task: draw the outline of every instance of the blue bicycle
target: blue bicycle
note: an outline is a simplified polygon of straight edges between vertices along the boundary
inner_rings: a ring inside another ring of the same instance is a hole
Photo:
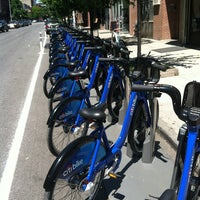
[[[55,107],[51,113],[47,123],[48,125],[48,145],[49,149],[53,155],[57,156],[68,144],[77,138],[85,135],[88,131],[89,126],[90,122],[86,120],[82,117],[78,113],[80,109],[87,107],[96,107],[105,103],[109,104],[108,108],[109,112],[114,118],[113,123],[117,123],[116,118],[118,119],[119,111],[122,105],[122,102],[125,94],[124,83],[125,73],[122,73],[123,65],[125,69],[126,68],[128,61],[124,59],[120,58],[100,58],[97,56],[92,72],[89,83],[85,89],[81,90],[77,93],[75,93],[71,96],[64,99]],[[110,63],[107,76],[102,94],[100,100],[96,102],[91,102],[90,97],[90,92],[93,87],[98,70],[100,62],[108,62]],[[83,73],[83,70],[79,71],[70,73],[70,78],[78,79],[79,73]]]
[[[88,108],[80,110],[80,115],[85,118],[96,123],[97,127],[90,135],[78,138],[68,145],[58,156],[51,167],[48,173],[43,186],[46,191],[46,199],[65,199],[94,200],[101,184],[102,179],[107,175],[116,178],[117,176],[115,173],[120,163],[122,155],[121,149],[124,144],[134,117],[135,111],[138,107],[138,103],[142,101],[147,105],[146,92],[135,92],[132,90],[131,92],[128,106],[120,134],[116,141],[112,145],[108,140],[105,128],[103,124],[106,120],[106,113],[105,115],[106,104],[102,104],[94,109],[92,108]],[[149,80],[150,76],[157,76],[158,72],[164,67],[155,64],[153,63],[148,67],[155,70],[148,70],[143,73],[140,71],[135,71],[132,77],[134,82],[137,82],[145,77]],[[146,116],[150,116],[150,110],[146,110],[147,114]],[[150,71],[153,73],[147,73]],[[151,116],[152,118],[157,116]],[[147,121],[145,125],[148,125]]]
[[[78,96],[74,93],[77,91],[82,90],[85,88],[82,79],[83,78],[79,75],[76,76],[76,79],[68,73],[65,77],[61,78],[53,85],[49,91],[49,112],[51,113],[54,108],[64,99],[73,96]],[[102,47],[100,46],[96,46],[98,47],[85,47],[84,49],[85,53],[85,57],[82,65],[78,70],[87,70],[87,74],[91,74],[92,69],[94,65],[95,68],[95,65],[99,65],[98,61],[99,57],[105,57],[107,54],[106,50]],[[93,76],[96,76],[91,80],[94,81],[90,84],[95,84],[95,89],[100,97],[99,86],[103,84],[102,82],[98,83],[98,88],[97,85],[97,80],[102,81],[103,81],[103,76],[105,80],[105,74],[107,74],[105,67],[101,65],[97,70]]]
[[[162,200],[195,200],[200,199],[200,159],[199,155],[200,149],[199,137],[200,129],[200,82],[193,81],[188,83],[185,87],[182,103],[181,102],[181,95],[178,89],[170,85],[161,85],[149,86],[146,88],[142,88],[139,90],[148,90],[155,91],[163,93],[167,93],[171,98],[173,103],[173,107],[176,114],[185,124],[180,128],[178,136],[178,146],[174,166],[173,172],[170,189],[166,190],[159,199]]]
[[[83,61],[85,55],[84,53],[84,49],[87,44],[88,46],[89,41],[87,40],[81,40],[76,42],[77,44],[75,52],[77,53],[73,55],[73,60],[71,61],[69,61],[61,57],[58,57],[58,62],[55,63],[50,67],[49,68],[44,75],[43,79],[44,79],[43,85],[43,89],[45,96],[49,98],[49,93],[51,89],[57,82],[57,81],[66,76],[70,72],[68,71],[72,71],[77,68],[80,67]],[[77,55],[78,57],[78,58],[76,57]],[[55,60],[57,61],[55,57]]]

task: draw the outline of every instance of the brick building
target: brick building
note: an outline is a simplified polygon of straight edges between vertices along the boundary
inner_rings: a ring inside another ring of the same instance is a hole
[[[198,0],[151,0],[153,1],[142,0],[141,6],[142,24],[141,32],[143,37],[147,37],[160,40],[165,39],[176,39],[184,45],[190,45],[200,47],[200,1]],[[131,5],[129,7],[129,30],[130,34],[134,34],[135,25],[137,24],[137,1],[131,0],[129,1],[134,1],[135,6]]]

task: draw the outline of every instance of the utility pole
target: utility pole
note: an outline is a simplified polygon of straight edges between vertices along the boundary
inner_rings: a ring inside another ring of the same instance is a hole
[[[137,0],[137,56],[140,57],[141,57],[141,0]]]
[[[9,6],[9,11],[10,21],[12,21],[12,17],[11,6],[10,0],[8,0]]]

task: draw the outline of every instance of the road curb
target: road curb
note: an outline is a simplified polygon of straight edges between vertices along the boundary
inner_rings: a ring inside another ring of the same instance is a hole
[[[179,74],[179,70],[177,68],[173,67],[168,69],[164,72],[160,71],[162,72],[160,74],[161,78],[174,76],[178,76]]]

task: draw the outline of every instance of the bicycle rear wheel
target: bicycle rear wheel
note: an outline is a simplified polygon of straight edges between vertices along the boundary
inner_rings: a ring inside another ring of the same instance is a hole
[[[55,161],[50,170],[45,180],[44,187],[47,192],[45,194],[45,198],[49,200],[61,200],[66,199],[72,200],[70,199],[77,200],[94,200],[97,194],[104,176],[104,169],[96,173],[94,178],[92,182],[88,182],[86,178],[88,174],[89,169],[96,144],[96,140],[94,137],[86,136],[76,140],[66,147],[63,151]],[[105,157],[106,151],[103,145],[101,144],[98,154],[96,162],[97,163]],[[49,184],[51,186],[48,188]]]
[[[56,111],[51,120],[51,124],[48,128],[48,133],[47,137],[48,147],[51,153],[56,156],[70,143],[79,137],[86,135],[89,126],[89,122],[81,118],[78,122],[78,125],[76,122],[82,99],[78,97],[72,97],[65,100],[62,102],[56,107]],[[85,106],[87,106],[86,103]]]

